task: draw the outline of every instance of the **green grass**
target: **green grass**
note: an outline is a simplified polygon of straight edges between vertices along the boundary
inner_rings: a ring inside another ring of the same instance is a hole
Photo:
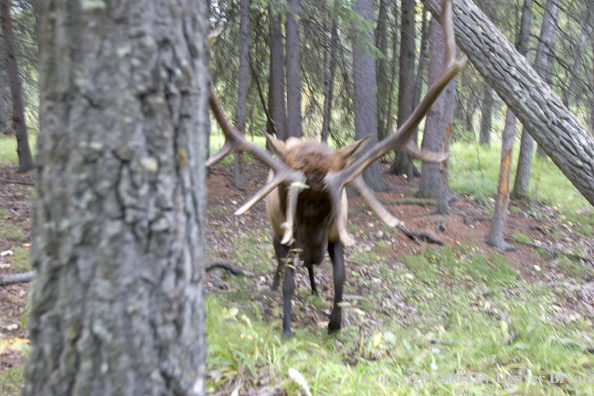
[[[13,136],[0,135],[0,166],[14,166],[18,165],[17,144],[16,138],[17,137]],[[37,139],[37,132],[29,132],[29,144],[32,151],[34,154],[34,148],[36,147]]]
[[[24,383],[24,366],[20,366],[11,368],[6,371],[0,372],[0,394],[4,396],[16,396],[21,395],[22,391],[22,387]]]

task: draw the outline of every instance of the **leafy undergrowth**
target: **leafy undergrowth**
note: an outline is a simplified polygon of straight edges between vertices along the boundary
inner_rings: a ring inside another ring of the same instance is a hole
[[[422,254],[402,258],[406,265],[395,266],[380,262],[349,276],[345,290],[360,292],[362,298],[350,299],[342,311],[347,323],[337,336],[327,336],[324,322],[317,326],[309,324],[304,310],[322,311],[330,306],[324,292],[321,299],[309,296],[308,283],[298,284],[293,312],[293,339],[281,338],[281,312],[274,309],[267,315],[267,302],[258,296],[266,284],[238,278],[229,279],[230,290],[223,294],[210,294],[207,300],[208,390],[215,394],[230,394],[237,388],[243,392],[263,386],[286,388],[289,394],[307,394],[289,377],[289,369],[295,369],[303,375],[312,395],[445,394],[594,394],[594,384],[576,383],[583,379],[594,381],[594,360],[585,348],[591,344],[591,320],[571,308],[571,300],[577,298],[592,299],[592,290],[563,289],[542,285],[530,285],[500,256],[494,253],[485,257],[470,245],[425,250]],[[555,384],[562,374],[566,376],[562,383]],[[525,375],[534,379],[527,382]]]

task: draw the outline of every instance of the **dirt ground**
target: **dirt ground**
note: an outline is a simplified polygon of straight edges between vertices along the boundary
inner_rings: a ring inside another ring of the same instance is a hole
[[[554,209],[543,205],[529,205],[515,201],[512,205],[522,210],[512,210],[509,214],[506,235],[511,236],[518,231],[544,247],[552,254],[539,254],[533,247],[518,245],[514,251],[499,252],[527,282],[576,282],[556,269],[553,260],[555,254],[579,251],[584,265],[594,266],[594,241],[590,238],[580,237],[573,232],[572,228],[557,218]],[[258,163],[249,165],[250,172],[249,183],[243,192],[229,186],[232,169],[226,165],[215,165],[208,180],[208,209],[207,248],[210,254],[209,261],[217,259],[231,260],[236,235],[256,229],[269,229],[263,201],[259,203],[245,215],[236,218],[232,213],[253,195],[265,182],[267,169]],[[452,212],[447,219],[430,215],[433,206],[405,205],[386,205],[404,224],[408,230],[428,232],[448,245],[465,244],[475,246],[485,255],[495,250],[484,242],[489,231],[492,205],[474,200],[462,195],[454,195],[450,205]],[[19,248],[23,251],[29,250],[35,177],[33,173],[19,174],[16,168],[0,168],[0,253]],[[345,251],[347,271],[358,264],[349,259],[354,252],[370,250],[381,239],[389,246],[380,259],[395,266],[403,265],[399,259],[402,255],[416,253],[434,244],[413,240],[397,230],[386,230],[359,197],[350,197],[349,202],[349,227],[351,234],[356,234],[357,244]],[[0,287],[0,339],[28,338],[28,332],[21,326],[26,303],[27,283]],[[411,198],[418,187],[418,178],[409,183],[404,177],[384,175],[384,180],[392,186],[393,191],[378,194],[384,201],[398,201]],[[330,302],[333,294],[331,264],[326,260],[315,276],[322,298]],[[305,313],[294,317],[294,326],[309,325],[325,326],[327,308],[318,313],[307,312],[309,308],[305,307]],[[265,296],[271,282],[275,264],[272,258],[266,270],[255,274],[254,288]],[[0,371],[24,363],[23,353],[6,349],[0,356]],[[14,255],[0,256],[0,276],[14,272],[16,265]],[[219,292],[227,287],[214,270],[209,274],[207,289],[212,292]],[[297,271],[296,283],[306,289],[310,288],[306,271]],[[262,305],[263,313],[274,310],[279,298],[278,293]],[[346,290],[349,295],[360,295],[374,291],[368,290]],[[405,323],[408,314],[405,307],[396,313]],[[524,215],[529,210],[540,215],[537,217]],[[227,229],[224,238],[219,231],[221,225]],[[303,301],[297,295],[296,304],[303,306]],[[444,223],[445,227],[438,231],[438,225]],[[590,282],[594,279],[584,279],[579,282]],[[365,269],[358,266],[359,272],[364,273]],[[242,263],[232,262],[240,268]],[[350,323],[347,315],[344,324]],[[272,241],[261,241],[263,245]]]

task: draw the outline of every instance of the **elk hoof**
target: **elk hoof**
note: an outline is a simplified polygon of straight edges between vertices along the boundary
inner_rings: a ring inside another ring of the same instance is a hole
[[[331,320],[328,325],[328,334],[330,335],[339,331],[340,329],[341,331],[341,323],[333,323]]]
[[[285,329],[287,330],[283,330],[283,337],[286,338],[292,338],[292,333],[291,329]]]

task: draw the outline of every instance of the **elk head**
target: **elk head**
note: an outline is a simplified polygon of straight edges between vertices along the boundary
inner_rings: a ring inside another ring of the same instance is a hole
[[[328,327],[330,333],[341,328],[342,287],[344,282],[343,245],[355,243],[346,228],[347,214],[346,185],[352,185],[385,223],[394,227],[400,222],[387,211],[364,182],[361,173],[373,162],[391,150],[401,150],[425,161],[440,162],[448,157],[448,153],[436,153],[419,149],[411,141],[412,134],[435,100],[450,81],[464,66],[466,59],[456,60],[450,0],[442,0],[442,25],[444,30],[445,56],[444,68],[440,76],[429,88],[425,97],[406,121],[395,134],[379,142],[359,158],[355,159],[368,141],[369,137],[336,151],[321,143],[292,138],[284,142],[265,134],[274,156],[250,143],[243,136],[226,118],[219,102],[211,90],[210,106],[225,135],[225,143],[222,149],[208,160],[206,165],[211,166],[233,151],[244,151],[250,153],[270,167],[271,171],[266,185],[234,214],[243,214],[260,200],[266,197],[267,214],[274,231],[274,247],[279,265],[274,277],[273,290],[279,286],[280,274],[285,266],[283,286],[284,308],[283,335],[291,336],[290,316],[291,312],[291,298],[294,288],[294,267],[291,251],[297,251],[308,269],[313,292],[316,293],[313,265],[321,264],[326,247],[333,264],[335,293],[334,304]]]

